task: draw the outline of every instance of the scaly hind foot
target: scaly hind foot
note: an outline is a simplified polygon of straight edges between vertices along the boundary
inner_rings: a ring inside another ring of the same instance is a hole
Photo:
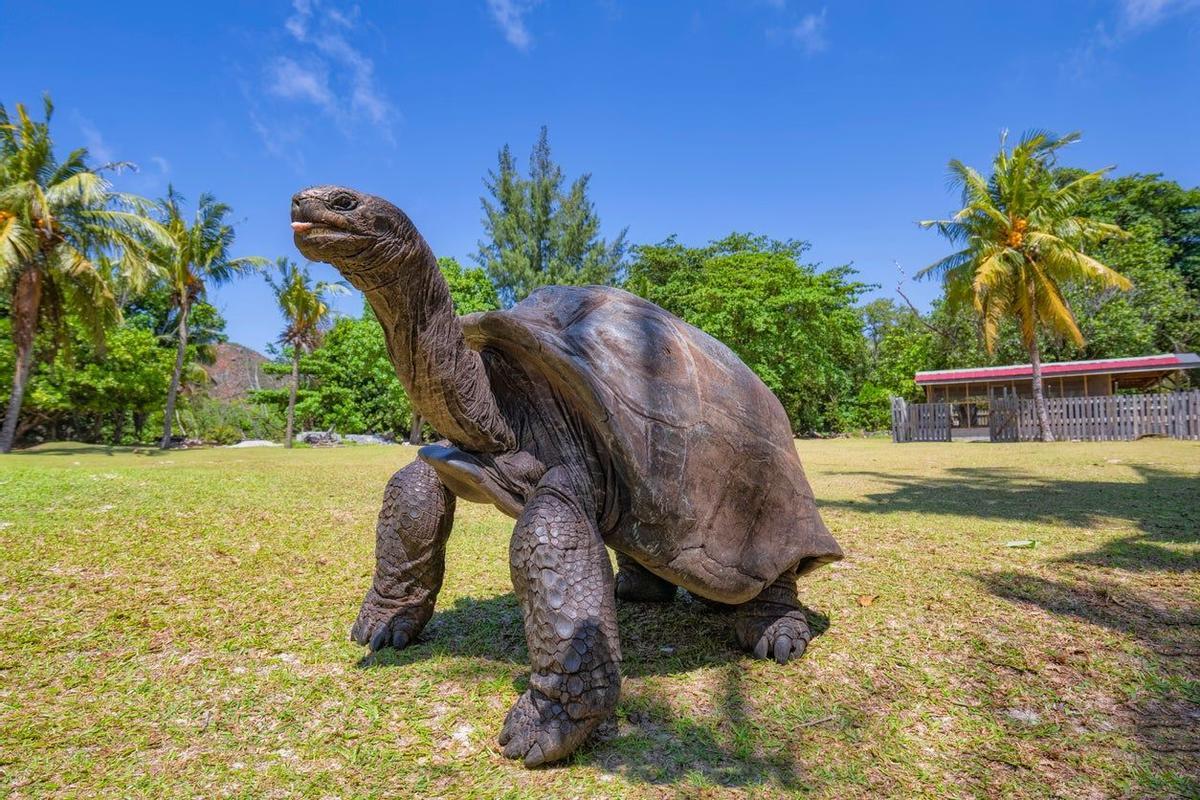
[[[795,609],[775,618],[756,616],[743,616],[740,612],[735,621],[735,630],[740,644],[757,658],[762,659],[771,658],[780,664],[784,664],[803,655],[813,635],[802,611]]]
[[[564,706],[532,688],[521,696],[508,713],[499,738],[505,758],[521,759],[526,767],[533,767],[563,759],[575,750],[599,725],[602,719],[598,717],[589,717],[579,720],[573,719]]]
[[[771,658],[781,665],[801,657],[813,635],[796,596],[796,575],[794,570],[789,570],[768,586],[755,598],[737,607],[734,619],[734,630],[740,645],[761,659]]]

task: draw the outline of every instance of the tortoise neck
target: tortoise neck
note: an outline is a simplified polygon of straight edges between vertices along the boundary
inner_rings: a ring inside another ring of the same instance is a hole
[[[441,435],[463,449],[493,453],[514,449],[515,436],[499,410],[479,354],[466,346],[461,325],[455,313],[449,289],[431,249],[415,230],[401,247],[386,248],[386,262],[376,273],[387,277],[373,288],[364,288],[364,293],[382,326],[389,356],[415,410]]]

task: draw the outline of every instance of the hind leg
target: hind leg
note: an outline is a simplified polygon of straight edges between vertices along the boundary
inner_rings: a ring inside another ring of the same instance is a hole
[[[676,586],[651,572],[630,557],[620,552],[616,552],[618,571],[616,577],[616,597],[622,600],[652,602],[669,602],[676,596]]]
[[[781,664],[802,656],[812,635],[805,616],[796,596],[796,573],[794,569],[786,572],[753,599],[737,607],[735,611],[734,630],[740,645],[761,659],[771,658]]]

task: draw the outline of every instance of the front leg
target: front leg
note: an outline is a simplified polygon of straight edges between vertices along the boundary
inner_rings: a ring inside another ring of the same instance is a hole
[[[542,478],[515,527],[510,549],[510,566],[514,588],[522,609],[532,669],[530,685],[508,714],[499,740],[506,757],[522,760],[530,767],[564,758],[576,749],[614,711],[620,690],[620,650],[617,633],[613,576],[605,547],[593,518],[572,488],[562,467],[555,467]]]
[[[418,459],[396,473],[387,484],[376,528],[376,568],[372,585],[365,598],[351,633],[353,640],[375,651],[389,645],[398,649],[413,641],[431,617],[443,581],[446,545],[453,522],[455,498],[441,483],[432,467]]]

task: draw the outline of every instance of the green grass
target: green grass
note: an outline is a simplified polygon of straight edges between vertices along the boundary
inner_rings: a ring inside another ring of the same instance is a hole
[[[749,660],[734,648],[728,620],[682,598],[670,607],[626,605],[620,609],[625,681],[617,735],[577,753],[565,767],[528,771],[502,758],[494,741],[505,713],[526,683],[526,653],[506,560],[510,521],[488,508],[461,503],[439,612],[417,646],[367,662],[346,635],[372,570],[373,522],[384,482],[414,451],[405,447],[148,452],[56,445],[0,459],[0,790],[12,797],[722,797],[1153,797],[1200,794],[1200,444],[1168,441],[1057,445],[913,444],[857,440],[797,443],[827,521],[849,557],[802,580],[801,595],[822,632],[803,660],[785,667]],[[1037,539],[1034,550],[1004,547],[1017,539]]]

